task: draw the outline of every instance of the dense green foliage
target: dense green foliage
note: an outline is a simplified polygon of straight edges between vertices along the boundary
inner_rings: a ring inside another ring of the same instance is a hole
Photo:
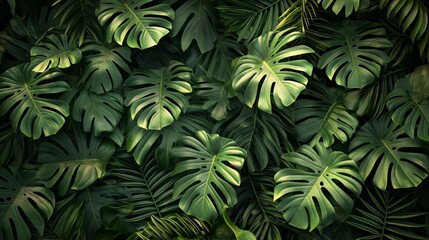
[[[425,0],[50,0],[0,0],[0,179],[0,239],[10,240],[45,239],[230,239],[244,240],[311,239],[429,239],[429,63],[429,3]]]

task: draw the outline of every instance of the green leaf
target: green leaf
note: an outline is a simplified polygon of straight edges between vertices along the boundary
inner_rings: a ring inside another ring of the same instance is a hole
[[[424,65],[415,69],[415,71],[395,83],[395,89],[388,95],[387,106],[392,113],[392,120],[396,123],[402,126],[406,134],[414,139],[415,136],[422,140],[429,142],[429,81],[428,83],[429,75],[429,65]]]
[[[325,147],[331,146],[334,142],[337,139],[344,143],[349,140],[356,130],[359,122],[345,107],[341,100],[342,91],[336,87],[329,88],[322,84],[318,84],[314,88],[318,90],[314,91],[307,88],[302,94],[302,97],[295,102],[294,106],[296,110],[295,117],[296,125],[295,129],[298,139],[313,146],[321,140]]]
[[[52,222],[54,226],[54,232],[57,237],[61,239],[85,239],[86,234],[85,231],[85,221],[84,202],[73,201],[75,200],[72,196],[61,201],[56,204],[56,209],[55,214],[52,219]]]
[[[204,131],[198,131],[194,137],[187,136],[183,137],[181,142],[183,146],[172,149],[172,156],[182,160],[176,165],[173,171],[174,175],[179,174],[181,175],[174,185],[173,197],[180,197],[179,207],[188,214],[207,220],[215,220],[223,209],[225,204],[231,207],[235,205],[237,201],[236,193],[231,185],[240,186],[240,173],[236,170],[242,168],[246,155],[246,151],[238,147],[235,142],[229,139],[221,137],[216,134],[209,134]]]
[[[43,72],[49,69],[58,67],[59,68],[66,68],[81,61],[82,55],[81,50],[77,47],[75,43],[70,41],[67,35],[62,34],[60,35],[48,35],[45,41],[32,47],[30,52],[31,58],[31,63],[34,67],[31,69],[36,72]]]
[[[232,222],[227,213],[227,206],[224,206],[224,211],[223,209],[222,215],[224,220],[228,226],[233,232],[237,240],[256,240],[256,239],[255,235],[251,232],[246,230],[243,230],[238,227]]]
[[[72,129],[74,134],[63,132],[53,137],[49,140],[41,143],[37,164],[37,177],[45,183],[46,187],[51,188],[55,185],[61,197],[69,190],[81,190],[86,188],[92,184],[98,179],[104,176],[106,165],[115,150],[113,143],[109,141],[104,141],[100,138],[90,136],[89,138],[80,128],[76,127]]]
[[[14,130],[18,129],[25,135],[34,139],[38,139],[42,135],[49,136],[57,133],[59,129],[63,126],[65,119],[69,114],[69,106],[65,100],[54,99],[56,94],[68,91],[70,88],[66,82],[59,80],[51,81],[62,74],[56,70],[47,71],[40,74],[32,71],[30,64],[21,64],[6,71],[0,77],[0,116],[5,116],[10,110],[10,120]],[[49,96],[52,98],[47,98]]]
[[[215,10],[210,0],[189,0],[184,2],[176,11],[173,23],[172,37],[176,36],[182,28],[184,28],[181,40],[181,46],[183,51],[189,48],[190,44],[194,39],[196,41],[201,52],[204,53],[212,49],[216,40],[216,32],[215,28],[216,22],[216,17]]]
[[[220,20],[227,28],[228,32],[234,32],[238,34],[238,40],[246,39],[249,42],[261,35],[273,30],[278,23],[278,20],[282,13],[288,9],[291,4],[291,0],[268,0],[264,1],[254,0],[245,1],[237,0],[228,0],[230,1],[225,1],[217,7],[220,16]]]
[[[27,155],[32,155],[26,146],[27,142],[23,134],[19,133],[15,133],[9,121],[0,121],[0,150],[1,148],[0,155],[0,167],[5,166],[12,166],[17,167],[21,166],[24,160],[26,160]]]
[[[127,72],[131,72],[127,62],[131,62],[131,48],[115,46],[106,46],[98,44],[94,42],[88,42],[83,46],[82,51],[88,55],[84,57],[85,63],[82,81],[86,83],[86,88],[98,94],[101,94],[118,88],[122,86],[123,78],[120,69],[121,69]]]
[[[422,180],[428,176],[429,166],[429,155],[420,152],[426,145],[407,136],[402,128],[391,120],[389,115],[385,114],[377,119],[372,119],[359,129],[350,144],[350,155],[359,165],[359,172],[365,179],[371,174],[375,185],[384,191],[390,181],[394,188],[407,188],[414,187],[420,184]]]
[[[351,211],[354,203],[353,198],[361,193],[362,178],[357,171],[357,165],[352,159],[342,152],[338,151],[333,151],[329,148],[325,148],[320,144],[316,144],[314,149],[306,145],[303,146],[295,152],[287,153],[282,157],[289,163],[295,164],[296,168],[288,168],[280,170],[274,177],[277,184],[274,190],[274,201],[283,197],[277,206],[289,224],[297,228],[313,230],[317,227],[324,227],[333,222],[336,212],[335,207],[339,207],[347,211]]]
[[[61,0],[59,7],[54,10],[55,14],[54,18],[59,20],[60,26],[64,28],[66,33],[70,38],[71,42],[76,42],[80,46],[84,41],[84,39],[89,37],[95,40],[100,41],[102,38],[102,28],[100,28],[99,24],[95,15],[95,10],[98,5],[98,1],[94,0]]]
[[[145,49],[156,45],[162,37],[168,34],[172,27],[171,21],[174,17],[174,12],[167,4],[153,4],[151,0],[102,0],[96,10],[96,15],[101,26],[107,26],[106,34],[106,38],[109,43],[113,40],[121,46],[126,40],[126,44],[131,48]]]
[[[82,88],[74,104],[73,113],[73,120],[83,123],[83,130],[88,133],[92,130],[95,134],[97,136],[107,132],[112,132],[119,122],[123,115],[124,110],[123,107],[123,98],[121,94],[117,92],[107,92],[101,95],[96,94]]]
[[[319,8],[315,0],[298,0],[291,5],[287,10],[283,12],[279,19],[281,20],[276,27],[276,29],[283,29],[294,28],[300,32],[305,33],[307,29],[309,29],[310,24],[311,20],[316,17],[316,10]]]
[[[188,136],[193,135],[196,131],[201,130],[210,131],[212,127],[212,123],[203,118],[201,118],[202,114],[197,115],[187,114],[183,114],[175,121],[170,125],[158,131],[148,130],[140,128],[135,122],[131,122],[129,125],[126,148],[128,152],[133,151],[133,155],[137,163],[142,166],[147,161],[148,155],[153,148],[156,147],[156,159],[161,168],[166,169],[170,167],[173,163],[171,160],[171,151],[174,146],[176,146],[180,139],[184,136]]]
[[[233,80],[232,85],[234,90],[243,94],[243,102],[248,106],[252,108],[256,100],[260,109],[268,113],[272,113],[272,98],[279,109],[288,106],[294,102],[299,94],[306,86],[308,79],[303,73],[308,75],[312,74],[313,67],[306,59],[301,59],[303,54],[313,53],[312,49],[304,45],[297,45],[295,40],[300,38],[302,34],[298,32],[287,32],[287,30],[279,32],[271,32],[256,39],[250,44],[248,54],[234,60]]]
[[[348,88],[362,88],[374,81],[375,78],[380,76],[381,68],[386,66],[390,60],[387,54],[382,50],[392,46],[389,40],[385,37],[386,33],[385,29],[380,27],[378,24],[361,20],[345,20],[334,25],[325,24],[321,26],[320,32],[324,34],[324,39],[320,40],[331,50],[321,55],[317,65],[320,69],[324,68],[329,79],[335,80],[338,85]]]
[[[4,168],[0,168],[0,239],[10,239],[23,240],[30,239],[31,235],[29,228],[30,224],[35,227],[40,236],[43,234],[45,226],[45,222],[50,218],[54,210],[55,201],[54,194],[49,190],[44,187],[38,185],[20,174],[12,174]]]
[[[359,10],[359,8],[361,0],[317,0],[318,4],[321,4],[322,6],[325,10],[329,8],[332,4],[332,10],[337,16],[344,7],[346,17],[350,16],[353,12]]]
[[[139,87],[130,91],[126,94],[125,105],[130,107],[131,118],[134,119],[138,114],[137,123],[142,129],[159,130],[173,123],[188,106],[188,98],[184,94],[192,92],[192,88],[189,82],[192,70],[188,67],[181,63],[176,61],[172,61],[169,66],[154,70],[150,69],[140,69],[135,71],[126,81],[124,85],[130,87]]]
[[[16,4],[16,0],[7,0],[10,7],[10,8],[12,15],[15,15]]]
[[[422,221],[422,217],[428,214],[425,212],[415,212],[415,208],[413,208],[417,199],[416,199],[414,194],[392,194],[395,192],[387,191],[383,192],[376,188],[366,188],[368,196],[358,198],[361,204],[356,207],[352,214],[349,217],[347,223],[359,230],[360,239],[427,239],[427,236],[421,236],[414,231],[418,229],[422,229],[426,226]]]

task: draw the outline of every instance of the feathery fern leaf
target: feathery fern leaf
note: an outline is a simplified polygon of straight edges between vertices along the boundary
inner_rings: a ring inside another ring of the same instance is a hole
[[[280,17],[280,21],[276,27],[277,30],[279,30],[291,28],[295,28],[303,33],[309,28],[310,22],[312,19],[316,17],[316,10],[319,8],[315,0],[298,0],[292,4]]]

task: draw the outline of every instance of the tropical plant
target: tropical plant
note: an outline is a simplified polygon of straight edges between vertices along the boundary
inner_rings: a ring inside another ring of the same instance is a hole
[[[429,173],[429,2],[423,0],[87,0],[0,0],[0,239],[22,240],[33,239],[223,239],[307,240],[312,239],[429,239],[428,177]]]

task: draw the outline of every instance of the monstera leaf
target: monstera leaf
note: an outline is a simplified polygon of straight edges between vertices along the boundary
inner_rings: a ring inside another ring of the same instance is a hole
[[[21,64],[6,71],[0,77],[0,117],[5,115],[10,111],[10,119],[14,130],[18,129],[25,135],[34,139],[38,139],[41,135],[48,136],[56,134],[63,125],[69,113],[69,106],[66,101],[46,97],[67,91],[71,89],[66,82],[58,80],[52,81],[55,78],[61,75],[58,71],[54,70],[47,71],[40,74],[32,71],[30,64]]]
[[[233,63],[234,68],[232,85],[235,91],[244,91],[243,96],[243,102],[251,108],[257,99],[259,109],[268,113],[272,113],[272,98],[277,108],[288,106],[294,102],[299,94],[306,86],[307,82],[307,77],[301,73],[311,75],[313,67],[307,60],[299,59],[304,54],[313,53],[312,49],[304,45],[296,45],[295,40],[303,36],[298,32],[291,32],[283,31],[279,32],[270,32],[256,39],[250,44],[248,54],[237,59]]]
[[[297,124],[295,129],[298,137],[301,141],[313,146],[321,140],[326,148],[327,147],[331,146],[334,142],[337,139],[344,143],[350,138],[356,130],[359,122],[345,107],[341,100],[342,91],[337,88],[329,88],[322,84],[318,84],[314,86],[317,91],[307,89],[301,94],[302,98],[296,101],[294,105],[296,112],[295,119]]]
[[[416,68],[414,72],[408,75],[403,79],[396,82],[394,90],[388,95],[387,106],[392,113],[392,120],[403,127],[404,131],[412,138],[416,136],[422,140],[429,141],[429,81],[428,83],[429,75],[429,64]]]
[[[181,63],[173,60],[168,67],[164,67],[156,70],[137,70],[125,81],[125,86],[132,87],[139,87],[128,92],[125,101],[125,106],[131,106],[130,109],[132,120],[138,115],[137,119],[137,123],[142,129],[159,130],[173,123],[186,108],[189,104],[187,98],[184,94],[192,92],[192,88],[189,82],[192,70]]]
[[[317,0],[318,3],[321,4],[324,9],[328,9],[332,4],[332,10],[337,16],[344,7],[346,17],[352,14],[353,11],[357,11],[359,8],[361,1],[362,0]]]
[[[324,68],[329,79],[335,80],[338,85],[348,88],[361,88],[374,81],[374,79],[380,76],[381,68],[386,66],[390,59],[387,54],[382,51],[386,48],[391,47],[390,41],[384,37],[386,33],[385,29],[380,27],[378,24],[366,21],[356,20],[355,21],[345,20],[346,21],[332,25],[325,24],[321,26],[321,33],[327,38],[322,40],[330,50],[321,56],[317,65],[320,69]]]
[[[286,162],[296,165],[296,168],[288,168],[280,170],[274,177],[277,184],[274,190],[274,201],[283,197],[277,206],[290,225],[302,229],[307,229],[312,230],[319,226],[323,227],[329,224],[333,221],[337,206],[347,211],[351,210],[354,203],[353,198],[361,192],[362,178],[357,171],[357,165],[352,159],[342,152],[338,151],[333,151],[329,148],[325,148],[322,144],[316,144],[314,150],[306,144],[295,152],[287,153],[283,156]]]
[[[119,122],[123,114],[123,98],[121,94],[117,92],[107,92],[102,95],[95,94],[83,88],[79,93],[79,95],[74,104],[73,113],[73,118],[75,121],[83,123],[83,130],[88,133],[92,129],[96,136],[106,132],[112,132]]]
[[[37,168],[37,177],[43,181],[49,189],[55,185],[60,195],[64,195],[69,189],[76,190],[82,190],[94,183],[98,179],[102,177],[105,173],[106,164],[115,151],[114,145],[109,141],[105,141],[96,137],[88,137],[80,128],[76,127],[73,129],[74,136],[65,132],[63,132],[55,136],[50,140],[45,141],[41,143],[39,152]]]
[[[390,182],[394,188],[407,188],[414,187],[420,184],[423,179],[427,177],[429,170],[429,155],[421,152],[426,145],[407,136],[402,128],[391,120],[389,115],[385,114],[377,119],[373,119],[361,127],[357,132],[350,144],[350,155],[359,165],[359,172],[365,179],[375,171],[373,175],[373,182],[380,189],[385,190]]]
[[[45,226],[45,222],[50,218],[54,210],[55,201],[54,194],[49,190],[30,181],[23,176],[16,174],[12,174],[4,168],[0,168],[0,239],[10,239],[23,240],[31,238],[30,228],[30,224],[36,228],[37,232],[41,235],[43,234]]]
[[[181,40],[181,46],[183,51],[189,48],[191,42],[195,39],[201,52],[204,53],[212,49],[217,36],[216,29],[215,31],[216,17],[215,10],[210,0],[190,0],[182,2],[184,3],[176,10],[175,15],[176,16],[173,22],[172,36],[176,36],[182,28],[184,28]]]
[[[68,36],[63,34],[64,35],[51,35],[47,36],[45,41],[33,47],[30,52],[31,58],[31,62],[33,66],[32,70],[36,72],[43,72],[49,69],[57,67],[60,68],[67,68],[74,64],[79,63],[82,57],[82,51],[77,47],[75,43],[70,41],[68,38]]]
[[[82,51],[89,54],[85,58],[85,65],[82,80],[86,83],[86,87],[93,92],[99,94],[116,89],[122,85],[123,78],[120,69],[124,70],[127,72],[131,72],[131,71],[126,61],[130,62],[131,50],[126,47],[108,47],[93,42],[89,42],[83,46]]]
[[[219,11],[220,19],[228,29],[228,32],[236,32],[238,35],[238,40],[245,39],[249,42],[261,35],[273,30],[278,23],[278,20],[281,14],[288,9],[291,4],[291,0],[269,0],[265,1],[253,0],[244,1],[238,0],[231,0],[227,1],[223,1],[222,5],[216,6]]]
[[[106,38],[109,43],[114,39],[114,41],[121,45],[126,41],[126,43],[129,47],[143,49],[149,48],[157,44],[162,37],[168,34],[172,27],[171,21],[174,17],[174,12],[167,4],[153,4],[151,0],[101,0],[99,6],[99,7],[96,11],[99,23],[103,26],[107,26],[106,34]]]
[[[174,183],[173,197],[180,197],[179,207],[188,214],[207,220],[215,220],[222,211],[225,204],[230,207],[235,205],[237,201],[236,193],[231,185],[240,186],[240,175],[237,170],[242,168],[246,155],[246,151],[237,146],[235,142],[229,139],[221,137],[216,134],[209,134],[204,131],[198,131],[194,137],[188,136],[183,137],[181,142],[183,146],[173,148],[172,153],[173,157],[181,159],[176,165],[173,171],[174,176],[180,174],[179,179]]]
[[[201,130],[210,131],[213,124],[204,118],[200,117],[205,115],[200,113],[198,114],[187,114],[182,115],[170,125],[158,131],[147,130],[139,127],[135,122],[130,122],[128,130],[126,148],[128,152],[133,151],[133,155],[137,163],[141,165],[145,163],[150,152],[153,147],[156,147],[156,159],[161,168],[166,169],[173,165],[171,160],[171,151],[174,146],[176,146],[180,139],[184,136],[193,135],[196,131]]]

